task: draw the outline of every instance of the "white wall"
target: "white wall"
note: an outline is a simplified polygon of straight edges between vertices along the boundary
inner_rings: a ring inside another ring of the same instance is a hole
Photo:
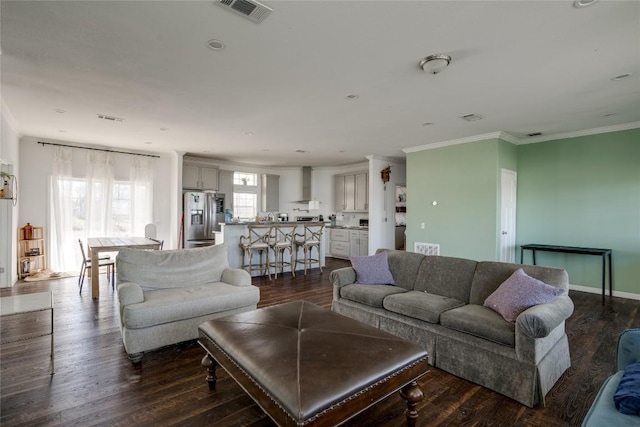
[[[4,273],[0,273],[0,287],[11,287],[17,280],[17,235],[19,204],[19,198],[15,206],[8,200],[0,200],[0,268],[4,268]],[[0,170],[15,175],[19,177],[19,134],[16,123],[4,100],[0,97]]]
[[[371,156],[369,159],[369,254],[374,254],[377,249],[382,248],[395,248],[395,191],[396,185],[405,185],[406,181],[406,165],[379,157]],[[386,183],[386,189],[381,177],[381,171],[388,166],[391,166],[390,181]]]

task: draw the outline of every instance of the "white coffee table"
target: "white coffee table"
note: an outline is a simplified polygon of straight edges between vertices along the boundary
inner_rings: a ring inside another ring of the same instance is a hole
[[[42,292],[4,297],[0,298],[0,317],[10,316],[27,313],[42,311],[51,310],[51,331],[46,333],[41,334],[4,342],[1,342],[0,344],[6,344],[44,336],[51,335],[51,375],[54,375],[54,332],[53,313],[54,315],[52,293],[50,290],[49,292]]]

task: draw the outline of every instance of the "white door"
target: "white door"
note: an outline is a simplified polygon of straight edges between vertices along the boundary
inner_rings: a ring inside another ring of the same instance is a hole
[[[515,262],[516,221],[516,201],[517,179],[517,173],[506,169],[502,169],[501,174],[501,212],[500,261],[505,262]]]

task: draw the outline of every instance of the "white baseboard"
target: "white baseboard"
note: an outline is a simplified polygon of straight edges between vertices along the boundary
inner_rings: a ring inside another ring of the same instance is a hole
[[[573,285],[569,284],[569,289],[589,293],[602,294],[601,288],[597,288],[578,285]],[[634,294],[634,293],[615,291],[613,291],[613,296],[616,297],[626,298],[627,299],[640,300],[640,294]],[[608,287],[606,290],[606,294],[608,297]]]

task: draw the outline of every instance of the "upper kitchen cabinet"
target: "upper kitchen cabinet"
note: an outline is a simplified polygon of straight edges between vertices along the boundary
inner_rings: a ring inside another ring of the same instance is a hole
[[[183,165],[183,188],[186,189],[211,190],[218,190],[218,167],[192,163],[184,163]]]
[[[335,210],[345,212],[368,212],[368,172],[359,172],[352,174],[335,175]]]
[[[224,210],[228,209],[233,211],[233,178],[234,172],[229,170],[219,170],[219,175],[218,192],[225,194]]]
[[[263,174],[262,177],[262,210],[265,212],[279,212],[279,175]]]

